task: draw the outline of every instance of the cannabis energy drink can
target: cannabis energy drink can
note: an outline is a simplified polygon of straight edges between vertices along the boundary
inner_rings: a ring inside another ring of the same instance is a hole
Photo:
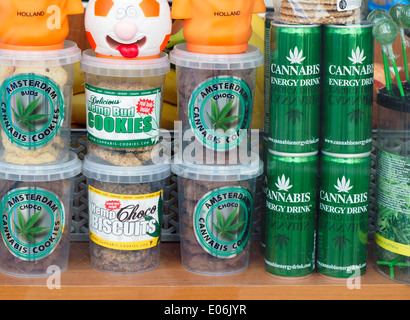
[[[323,114],[323,133],[322,150],[333,153],[350,154],[369,152],[372,148],[372,118],[373,96],[374,42],[372,34],[372,23],[362,23],[355,25],[325,25],[323,39],[323,88],[322,92]]]
[[[274,16],[274,12],[267,12],[265,16],[264,43],[264,57],[265,61],[264,66],[264,117],[263,133],[262,152],[262,158],[264,165],[264,172],[266,172],[268,148],[269,120],[270,100],[270,96],[269,92],[270,88],[270,32],[271,24],[273,20]],[[265,246],[264,241],[265,237],[264,233],[265,231],[263,227],[265,224],[266,207],[261,212],[261,239],[260,244],[263,251]],[[262,180],[263,198],[263,202],[264,204],[266,199],[265,194],[267,184],[267,177],[264,173]]]
[[[322,29],[320,25],[289,25],[272,22],[271,32],[270,65],[270,109],[269,148],[278,152],[291,153],[301,153],[314,152],[318,150],[319,132],[320,97],[321,77],[320,72],[322,46],[321,48]]]
[[[267,12],[265,16],[264,42],[264,89],[264,135],[267,136],[269,131],[269,120],[270,98],[270,42],[270,34],[271,24],[273,20],[274,16],[274,12]]]
[[[265,268],[268,273],[278,277],[295,278],[304,277],[311,274],[315,266],[315,242],[317,201],[318,165],[318,152],[291,156],[278,153],[270,150],[268,156],[266,202],[267,209],[265,229]]]
[[[339,278],[359,277],[365,273],[367,261],[367,239],[368,225],[371,158],[370,153],[357,155],[350,157],[340,157],[339,155],[322,152],[320,164],[320,187],[319,192],[317,266],[319,273],[330,277]]]

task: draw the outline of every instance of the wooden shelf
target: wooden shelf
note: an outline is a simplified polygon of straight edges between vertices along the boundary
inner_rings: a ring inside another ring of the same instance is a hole
[[[316,273],[303,280],[281,280],[273,277],[264,270],[263,256],[257,243],[253,243],[249,267],[246,271],[234,275],[224,276],[207,276],[195,274],[184,269],[180,263],[179,243],[161,243],[161,258],[159,267],[154,270],[145,273],[124,275],[104,272],[93,269],[89,261],[89,244],[85,242],[73,242],[70,251],[69,269],[61,274],[61,289],[48,289],[47,284],[47,278],[23,278],[0,274],[0,299],[45,299],[50,300],[55,299],[74,300],[88,299],[99,300],[128,299],[163,300],[200,300],[205,299],[220,300],[224,299],[235,300],[263,300],[290,299],[295,300],[346,299],[353,300],[357,299],[380,300],[394,299],[406,300],[410,299],[410,286],[393,281],[377,272],[370,263],[367,273],[360,279],[359,289],[349,289],[345,280],[341,281],[329,280]]]

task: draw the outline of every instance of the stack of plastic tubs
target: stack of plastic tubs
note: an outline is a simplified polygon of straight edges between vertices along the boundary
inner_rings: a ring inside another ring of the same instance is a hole
[[[167,1],[158,1],[131,5],[126,1],[119,1],[103,8],[95,1],[89,1],[86,9],[85,24],[87,35],[92,48],[83,52],[81,67],[85,74],[87,129],[87,154],[83,163],[83,174],[87,177],[88,187],[88,201],[91,265],[98,270],[115,273],[137,273],[152,270],[159,265],[160,240],[162,223],[163,192],[170,174],[169,158],[163,157],[160,141],[161,116],[165,77],[170,69],[168,56],[163,52],[171,31],[170,9]]]
[[[52,24],[45,24],[53,12],[26,19],[12,10],[25,11],[30,2],[30,7],[44,13],[48,9],[43,5],[49,5],[46,1],[35,4],[31,1],[6,2],[0,6],[2,21],[0,31],[0,85],[1,89],[0,164],[0,209],[2,213],[0,252],[0,270],[8,274],[24,277],[33,277],[46,276],[66,270],[70,245],[71,215],[75,177],[81,172],[81,162],[74,153],[70,152],[71,102],[73,88],[74,64],[80,60],[82,54],[75,43],[63,40],[68,32],[67,15],[80,13],[84,10],[81,1],[72,1],[70,7],[59,7],[62,25],[55,29]]]
[[[251,13],[265,12],[263,1],[230,1],[229,8],[223,6],[228,3],[211,1],[192,1],[188,10],[185,1],[177,1],[172,3],[172,17],[176,19],[184,19],[184,33],[187,43],[176,45],[170,55],[171,63],[176,66],[178,98],[178,125],[176,129],[175,154],[171,170],[178,176],[179,212],[182,266],[191,272],[210,275],[220,275],[236,273],[245,270],[248,266],[253,215],[256,178],[263,173],[262,163],[257,153],[252,153],[251,142],[251,125],[257,68],[263,64],[263,56],[259,49],[248,44],[251,33]],[[233,14],[226,16],[228,11]]]

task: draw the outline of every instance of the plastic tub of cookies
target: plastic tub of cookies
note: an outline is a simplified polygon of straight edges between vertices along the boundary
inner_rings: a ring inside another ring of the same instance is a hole
[[[49,276],[57,272],[64,272],[67,268],[70,244],[71,220],[71,212],[75,180],[76,176],[81,172],[81,162],[75,153],[70,152],[67,162],[26,166],[1,162],[0,167],[0,206],[2,214],[0,250],[0,270],[5,273],[23,277],[32,277]]]
[[[245,270],[248,266],[254,204],[254,197],[256,178],[263,173],[262,162],[255,154],[250,163],[226,166],[201,165],[184,163],[175,158],[171,169],[178,177],[178,192],[182,266],[191,272],[210,275],[223,275],[237,273]]]
[[[161,124],[161,112],[163,100],[163,91],[166,75],[170,69],[168,57],[165,53],[161,53],[158,58],[142,60],[101,58],[92,50],[86,50],[81,61],[81,68],[85,73],[88,152],[92,160],[98,163],[125,166],[140,166],[152,164],[152,152],[159,141],[159,132]]]
[[[81,51],[73,41],[65,41],[63,49],[43,51],[34,51],[0,50],[0,91],[1,99],[0,115],[1,129],[0,161],[24,165],[33,165],[65,161],[69,158],[70,131],[71,127],[71,105],[73,88],[74,66],[81,58]]]
[[[162,222],[162,215],[163,191],[170,175],[170,165],[165,162],[142,167],[125,167],[99,164],[93,161],[87,155],[83,163],[83,174],[87,177],[88,185],[88,201],[89,223],[91,258],[91,265],[98,270],[115,273],[137,273],[151,270],[157,267],[159,263],[160,237]]]
[[[224,165],[238,163],[241,156],[249,156],[251,148],[251,131],[252,115],[256,78],[257,68],[263,64],[264,58],[259,49],[254,46],[249,46],[245,52],[237,54],[207,54],[191,52],[187,50],[187,44],[180,44],[175,46],[170,56],[170,62],[176,64],[178,101],[178,115],[180,126],[177,130],[181,132],[181,144],[177,147],[182,153],[185,160],[189,162],[195,161],[196,164],[213,164],[217,162]]]

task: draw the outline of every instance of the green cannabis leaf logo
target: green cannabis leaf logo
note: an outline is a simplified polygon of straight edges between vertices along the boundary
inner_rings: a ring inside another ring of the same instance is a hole
[[[18,225],[14,220],[14,225],[18,231],[18,235],[22,236],[29,240],[34,242],[35,240],[33,236],[31,235],[38,233],[39,233],[49,228],[47,227],[36,227],[34,226],[38,221],[41,211],[41,210],[36,213],[30,217],[26,222],[20,209],[18,207]]]
[[[212,126],[216,128],[221,128],[226,131],[228,130],[229,123],[240,118],[240,115],[234,116],[228,116],[228,115],[232,108],[234,100],[232,100],[225,105],[220,112],[217,104],[213,98],[212,98],[211,102],[212,112],[212,117],[207,111],[207,115],[209,119],[212,123]]]
[[[289,109],[289,111],[284,114],[287,116],[288,116],[288,120],[289,122],[292,121],[293,125],[295,125],[297,121],[301,121],[301,116],[305,115],[300,110],[296,109]]]
[[[274,239],[276,239],[276,245],[280,245],[279,246],[281,250],[283,247],[288,245],[288,241],[291,239],[289,237],[283,234],[276,234],[278,235],[274,236]]]
[[[337,236],[333,238],[334,243],[335,247],[341,250],[346,247],[349,245],[347,244],[351,241],[345,236]]]
[[[350,116],[350,122],[355,121],[355,124],[359,124],[357,123],[362,120],[362,117],[364,113],[362,110],[358,109],[353,109],[352,111],[348,113],[348,116]]]
[[[32,129],[35,129],[33,125],[29,122],[42,119],[48,116],[47,114],[33,114],[38,105],[40,98],[40,97],[31,102],[26,108],[24,106],[18,95],[17,98],[17,111],[13,109],[12,110],[17,120],[17,123],[21,123],[28,127]]]
[[[226,237],[234,239],[235,237],[233,233],[233,232],[238,230],[239,229],[244,225],[245,221],[238,222],[234,222],[236,217],[237,217],[238,208],[235,209],[235,210],[230,213],[226,220],[224,218],[222,214],[219,209],[215,209],[217,210],[217,221],[218,225],[217,226],[214,222],[213,224],[216,229],[218,232],[218,236],[226,236]]]

